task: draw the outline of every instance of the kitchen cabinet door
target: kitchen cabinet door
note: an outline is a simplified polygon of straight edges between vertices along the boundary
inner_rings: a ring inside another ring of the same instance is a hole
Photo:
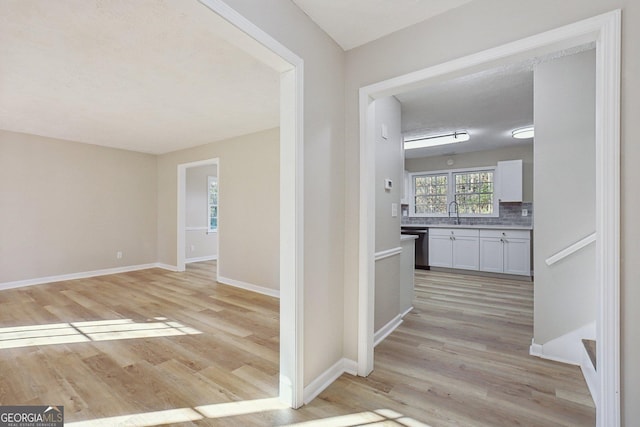
[[[494,237],[488,238],[480,238],[480,271],[499,273],[503,273],[504,265],[503,243],[501,238]]]
[[[496,170],[498,200],[502,202],[523,202],[523,160],[511,160],[498,162]]]
[[[530,239],[517,239],[509,238],[504,240],[503,249],[504,247],[504,273],[529,276],[531,274],[530,265]]]
[[[453,241],[450,236],[446,235],[441,236],[430,234],[429,239],[429,265],[433,267],[442,267],[451,268],[453,264],[452,251],[452,247]]]
[[[458,269],[475,270],[479,269],[479,237],[461,236],[455,236],[453,239],[453,260],[452,267]]]

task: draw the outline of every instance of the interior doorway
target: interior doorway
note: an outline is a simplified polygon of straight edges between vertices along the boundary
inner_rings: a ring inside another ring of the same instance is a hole
[[[286,47],[252,23],[221,0],[198,0],[205,6],[244,33],[245,37],[237,45],[280,73],[280,239],[279,256],[280,262],[280,371],[279,398],[290,407],[297,408],[303,405],[303,291],[303,271],[304,259],[303,236],[303,107],[304,103],[303,68],[304,63],[302,59]],[[178,255],[182,248],[178,242]],[[180,234],[180,217],[177,226]]]
[[[599,394],[600,398],[597,413],[597,426],[619,425],[620,402],[619,353],[619,199],[619,144],[620,10],[609,13],[502,46],[368,86],[360,88],[360,201],[358,375],[368,375],[373,369],[374,252],[375,232],[374,223],[368,215],[375,209],[374,187],[374,150],[372,142],[374,133],[374,106],[377,99],[401,93],[434,81],[471,73],[499,65],[579,46],[593,41],[596,45],[596,236],[596,268],[599,291],[601,296],[597,322]]]

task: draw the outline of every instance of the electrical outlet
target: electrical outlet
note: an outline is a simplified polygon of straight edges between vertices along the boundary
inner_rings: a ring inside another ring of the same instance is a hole
[[[528,216],[528,209],[522,209],[522,216],[524,217]]]
[[[121,259],[123,258],[123,254],[122,251],[117,251],[116,256],[117,259]]]

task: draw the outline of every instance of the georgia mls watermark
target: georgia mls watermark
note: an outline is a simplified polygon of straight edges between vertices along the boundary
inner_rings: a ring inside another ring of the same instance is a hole
[[[63,427],[64,423],[64,406],[0,406],[0,427]]]

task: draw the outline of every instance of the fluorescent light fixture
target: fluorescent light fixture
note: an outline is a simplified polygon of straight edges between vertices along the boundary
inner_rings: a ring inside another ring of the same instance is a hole
[[[512,137],[518,139],[526,139],[533,138],[534,136],[534,129],[533,125],[528,127],[520,128],[521,129],[516,129],[512,131]]]
[[[469,134],[465,131],[457,131],[452,133],[439,135],[415,137],[416,138],[409,138],[404,140],[404,146],[405,150],[430,147],[449,144],[464,142],[469,140]]]

